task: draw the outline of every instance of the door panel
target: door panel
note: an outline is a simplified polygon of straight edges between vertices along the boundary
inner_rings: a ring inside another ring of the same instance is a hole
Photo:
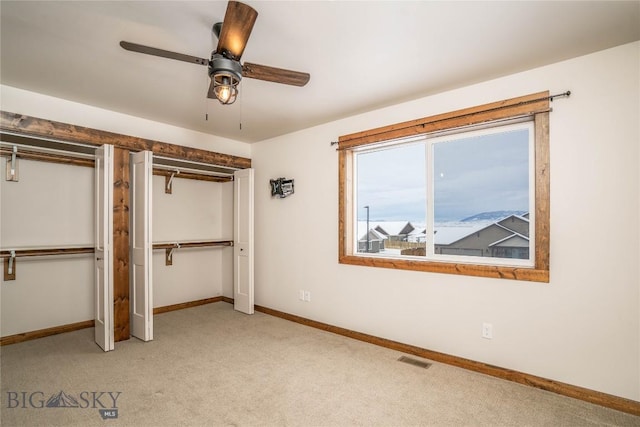
[[[144,341],[149,341],[153,339],[153,309],[152,286],[152,210],[152,152],[144,151],[132,155],[131,180],[132,184],[131,215],[131,244],[132,262],[131,285],[131,295],[132,301],[131,305],[132,335]]]
[[[95,284],[95,342],[105,351],[114,350],[113,297],[113,168],[113,145],[104,145],[96,149],[95,160]]]
[[[254,169],[245,169],[234,172],[234,309],[247,314],[254,314],[254,281],[253,246],[254,219],[253,215],[254,181]]]

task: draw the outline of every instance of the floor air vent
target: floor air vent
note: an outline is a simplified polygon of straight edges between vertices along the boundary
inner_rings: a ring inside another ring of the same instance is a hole
[[[398,360],[399,361],[405,363],[422,368],[426,369],[430,367],[432,364],[405,356],[401,356]]]

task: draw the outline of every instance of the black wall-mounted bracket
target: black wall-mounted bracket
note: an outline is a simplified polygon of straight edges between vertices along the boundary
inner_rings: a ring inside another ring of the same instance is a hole
[[[272,197],[284,198],[294,193],[294,180],[292,179],[280,178],[270,180],[271,192]]]

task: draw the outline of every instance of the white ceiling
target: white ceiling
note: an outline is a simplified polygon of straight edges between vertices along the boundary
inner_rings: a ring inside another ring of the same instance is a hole
[[[212,24],[223,20],[227,2],[209,1],[121,1],[45,2],[0,1],[1,83],[82,103],[242,141],[254,142],[358,113],[571,58],[640,39],[640,1],[568,1],[462,2],[436,1],[247,1],[259,14],[242,59],[250,62],[311,73],[311,81],[303,88],[247,79],[242,80],[239,99],[230,107],[206,98],[208,84],[207,67],[125,51],[118,44],[122,40],[206,58],[218,43],[211,31]]]

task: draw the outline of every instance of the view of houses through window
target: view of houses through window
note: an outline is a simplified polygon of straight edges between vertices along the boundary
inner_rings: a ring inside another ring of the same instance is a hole
[[[532,121],[500,125],[486,129],[462,132],[443,136],[415,139],[388,146],[366,149],[356,152],[354,158],[355,182],[357,253],[362,254],[381,254],[387,256],[427,257],[436,259],[475,260],[488,257],[504,259],[506,264],[533,263],[533,223],[532,218],[534,195],[533,129]]]

